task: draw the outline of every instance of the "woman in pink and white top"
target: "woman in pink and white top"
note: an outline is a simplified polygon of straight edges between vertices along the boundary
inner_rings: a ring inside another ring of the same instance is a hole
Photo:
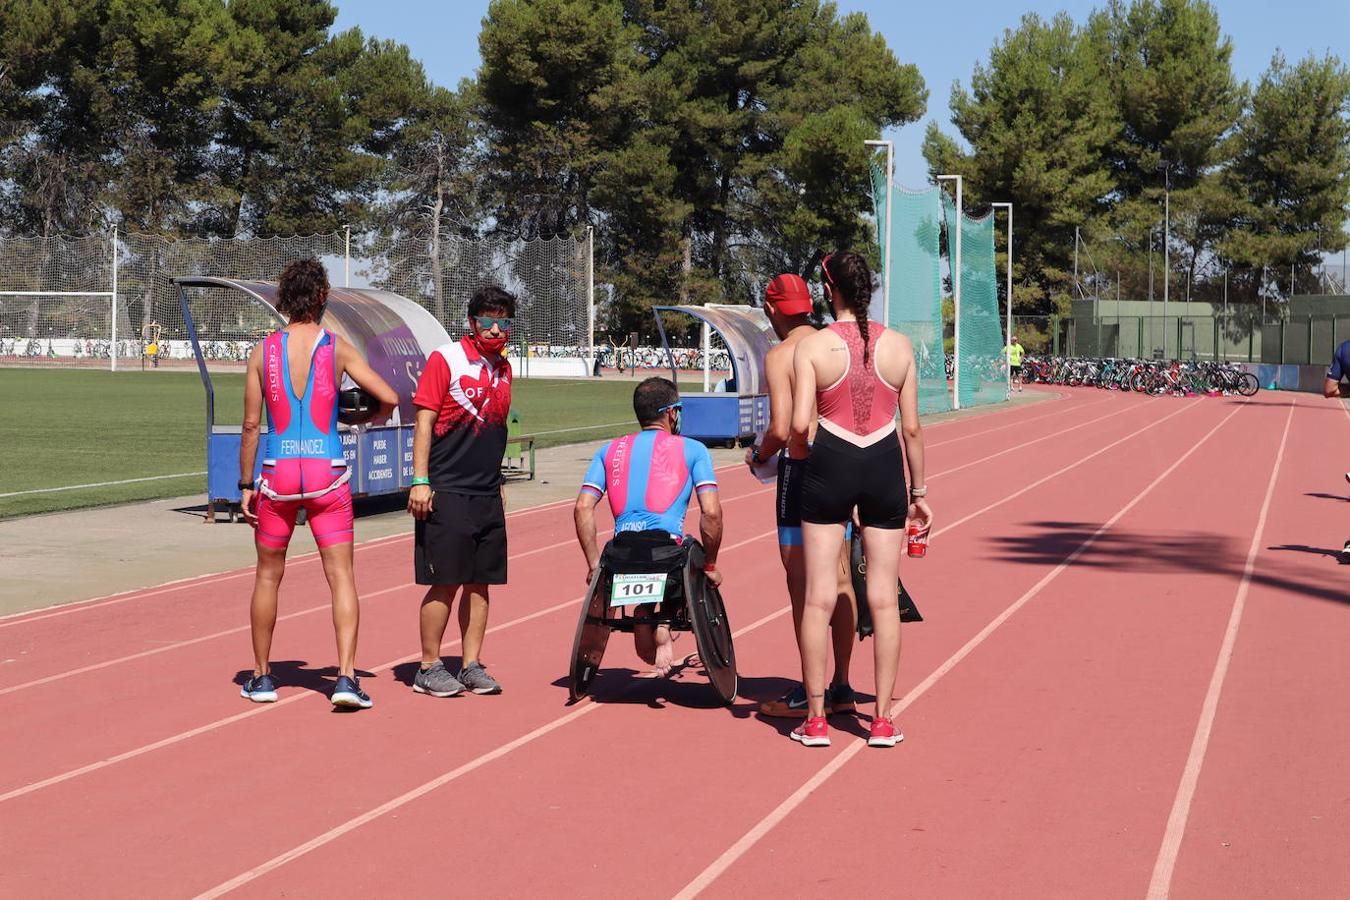
[[[808,706],[807,721],[790,735],[805,746],[829,745],[824,708],[829,623],[836,603],[838,554],[845,527],[856,508],[867,562],[867,597],[875,628],[876,714],[871,725],[870,746],[892,746],[903,738],[889,716],[899,657],[898,566],[907,520],[929,521],[931,514],[925,499],[923,436],[918,416],[916,364],[912,346],[907,337],[867,318],[874,284],[871,271],[861,255],[846,251],[826,257],[822,265],[823,287],[837,321],[799,342],[794,356],[795,391],[791,431],[796,439],[805,439],[813,424],[817,425],[803,486],[801,506],[807,594],[799,633]],[[899,410],[905,452],[903,457],[894,417]],[[906,456],[913,487],[906,494],[904,468]]]
[[[348,473],[338,437],[338,387],[345,373],[381,404],[376,418],[388,418],[397,403],[397,394],[370,367],[350,343],[318,325],[330,290],[325,270],[317,260],[300,260],[289,264],[280,277],[277,310],[290,320],[285,328],[268,336],[256,346],[248,361],[240,458],[242,505],[245,519],[254,526],[257,563],[250,611],[255,668],[240,695],[257,703],[277,700],[276,685],[270,673],[269,655],[277,613],[277,592],[284,573],[287,549],[301,508],[305,509],[331,591],[338,650],[338,676],[332,697],[335,706],[370,708],[370,698],[361,690],[354,669],[359,613],[353,570],[353,512]],[[253,481],[261,418],[265,409],[269,426],[260,479]]]

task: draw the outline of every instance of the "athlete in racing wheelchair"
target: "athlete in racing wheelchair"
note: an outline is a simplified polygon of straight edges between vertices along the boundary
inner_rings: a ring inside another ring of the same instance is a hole
[[[736,693],[735,663],[730,628],[718,589],[722,579],[715,563],[722,536],[721,508],[709,453],[703,445],[679,436],[681,406],[675,385],[665,378],[648,378],[634,392],[634,410],[642,430],[604,445],[592,460],[575,505],[574,516],[578,539],[588,566],[588,593],[582,608],[572,652],[570,690],[573,700],[586,696],[600,664],[611,630],[633,633],[637,654],[661,675],[668,675],[673,664],[673,632],[693,630],[701,660],[721,700],[730,704]],[[596,538],[595,507],[606,494],[615,520],[615,537],[601,551]],[[699,500],[701,542],[683,534],[683,519],[693,494]]]

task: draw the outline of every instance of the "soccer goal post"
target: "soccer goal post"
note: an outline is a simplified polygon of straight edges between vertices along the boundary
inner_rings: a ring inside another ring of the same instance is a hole
[[[131,336],[128,323],[121,322],[120,337],[116,296],[115,291],[72,291],[0,290],[0,365],[26,367],[108,368],[116,372],[118,358],[137,358],[141,353],[140,341]]]

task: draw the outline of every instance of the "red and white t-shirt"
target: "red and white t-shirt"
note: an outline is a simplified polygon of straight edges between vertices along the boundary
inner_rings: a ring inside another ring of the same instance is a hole
[[[438,411],[430,453],[429,478],[433,490],[472,495],[490,495],[498,492],[501,482],[501,464],[507,439],[507,421],[511,400],[511,369],[509,361],[502,357],[492,360],[482,355],[469,337],[441,346],[430,354],[413,399],[418,407]]]

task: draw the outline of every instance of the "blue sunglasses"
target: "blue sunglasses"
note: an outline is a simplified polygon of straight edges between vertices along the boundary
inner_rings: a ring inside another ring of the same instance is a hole
[[[475,319],[479,329],[486,331],[491,330],[494,324],[503,332],[510,331],[513,324],[513,318],[509,317],[476,316]]]
[[[678,402],[671,404],[658,408],[657,412],[664,412],[673,409],[682,410],[682,402]]]

